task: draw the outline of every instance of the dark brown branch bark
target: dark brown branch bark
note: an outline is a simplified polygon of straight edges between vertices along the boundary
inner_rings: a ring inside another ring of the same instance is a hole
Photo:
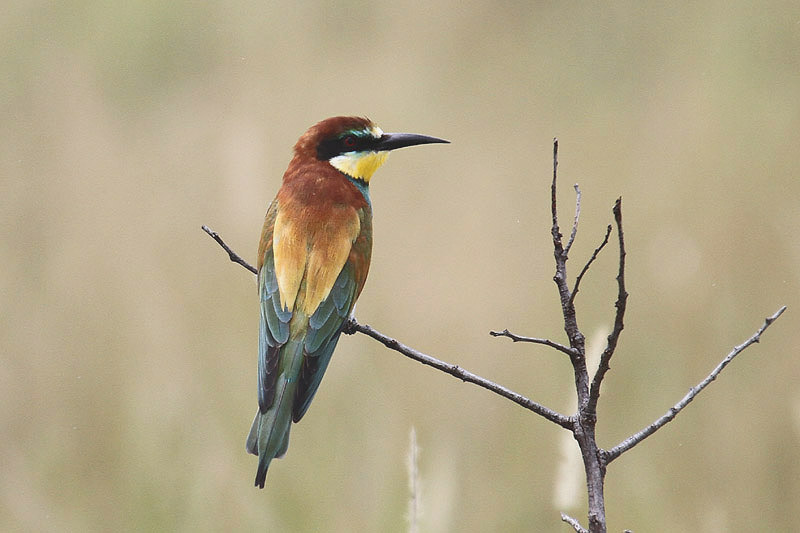
[[[623,453],[629,450],[664,426],[672,420],[703,390],[716,378],[733,359],[751,345],[760,341],[760,337],[772,323],[780,317],[787,307],[783,305],[779,310],[765,320],[764,324],[749,338],[741,344],[735,347],[712,371],[709,375],[694,387],[690,388],[688,393],[662,416],[654,422],[607,451],[603,453],[605,464],[609,463],[617,458]]]

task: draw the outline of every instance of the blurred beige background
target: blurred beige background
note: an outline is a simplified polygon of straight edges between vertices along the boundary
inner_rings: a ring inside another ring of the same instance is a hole
[[[199,229],[207,223],[253,262],[263,215],[274,195],[296,139],[312,123],[334,114],[366,114],[388,131],[408,131],[450,138],[452,144],[396,152],[372,182],[376,240],[370,277],[356,311],[358,319],[421,350],[464,367],[561,411],[572,409],[572,371],[560,353],[488,337],[497,328],[563,341],[548,228],[552,138],[559,137],[562,221],[571,219],[575,181],[583,190],[583,218],[571,265],[573,276],[601,238],[615,197],[623,195],[628,251],[629,310],[622,339],[600,402],[599,440],[607,448],[658,417],[784,303],[790,308],[780,321],[672,424],[611,465],[606,495],[610,531],[790,531],[800,520],[800,388],[798,266],[800,262],[800,5],[796,2],[612,3],[597,5],[541,2],[347,2],[329,3],[55,2],[7,2],[0,17],[0,431],[0,529],[7,531],[407,531],[409,432],[415,427],[419,446],[420,531],[566,531],[559,510],[585,520],[585,495],[568,490],[574,474],[564,465],[579,452],[562,430],[504,400],[404,358],[362,335],[343,338],[312,409],[294,430],[288,456],[272,465],[264,492],[251,487],[257,461],[243,450],[256,402],[257,297],[254,280]],[[592,340],[612,325],[616,250],[610,247],[587,276],[578,300],[581,327]]]

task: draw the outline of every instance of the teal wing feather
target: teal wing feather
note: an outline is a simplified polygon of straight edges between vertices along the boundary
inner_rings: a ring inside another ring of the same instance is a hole
[[[292,312],[283,308],[280,301],[274,263],[272,247],[266,251],[265,259],[259,276],[260,310],[261,314],[260,319],[258,371],[258,393],[259,409],[261,413],[265,413],[274,402],[276,382],[280,357],[280,349],[289,339],[289,323],[292,317]]]
[[[348,318],[357,296],[357,283],[353,265],[347,262],[339,275],[328,296],[319,306],[309,319],[307,332],[304,342],[305,357],[301,371],[292,415],[294,422],[298,422],[305,414],[319,386],[340,336],[343,325]]]

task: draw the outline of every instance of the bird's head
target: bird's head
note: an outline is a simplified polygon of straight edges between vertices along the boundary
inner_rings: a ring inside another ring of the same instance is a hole
[[[389,151],[408,146],[433,143],[448,143],[449,141],[424,135],[403,133],[385,133],[369,119],[360,117],[334,117],[322,121],[313,126],[300,138],[295,146],[295,153],[301,157],[312,157],[321,161],[326,161],[336,169],[353,178],[368,183],[375,171],[385,162]]]

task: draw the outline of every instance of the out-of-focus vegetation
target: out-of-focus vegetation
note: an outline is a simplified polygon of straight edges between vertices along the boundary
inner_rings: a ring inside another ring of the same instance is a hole
[[[607,3],[453,2],[329,3],[7,2],[0,17],[0,466],[0,529],[52,531],[180,530],[405,531],[408,494],[405,459],[411,427],[418,431],[421,531],[565,531],[558,510],[582,517],[585,497],[579,492],[569,507],[554,504],[556,478],[574,475],[563,469],[562,430],[499,398],[405,359],[363,336],[343,338],[309,415],[294,429],[288,455],[272,465],[264,492],[251,487],[257,461],[243,450],[255,405],[257,304],[254,280],[199,230],[208,223],[245,257],[254,261],[261,221],[300,133],[319,119],[338,114],[367,114],[388,131],[411,131],[449,138],[453,144],[397,152],[374,179],[375,245],[371,275],[357,308],[357,317],[408,344],[493,379],[561,411],[571,408],[571,369],[560,353],[488,337],[491,328],[562,339],[549,236],[550,140],[559,136],[564,217],[571,217],[573,181],[583,188],[583,220],[571,263],[573,275],[601,238],[616,195],[624,195],[630,297],[625,332],[600,402],[599,442],[608,447],[656,418],[783,303],[790,307],[779,323],[674,423],[611,466],[606,484],[610,531],[789,531],[800,521],[800,364],[797,320],[800,253],[800,5],[796,2]],[[613,314],[615,253],[607,250],[584,281],[578,301],[582,329],[602,340]]]

